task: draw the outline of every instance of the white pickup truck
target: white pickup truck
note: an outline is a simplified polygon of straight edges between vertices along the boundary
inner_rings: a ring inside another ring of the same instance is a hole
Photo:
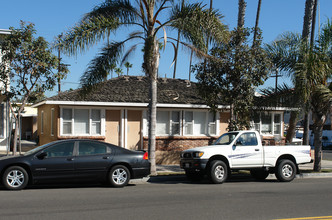
[[[274,173],[279,181],[285,182],[292,181],[295,177],[297,172],[299,172],[298,165],[312,162],[311,158],[310,145],[262,146],[261,137],[257,131],[233,131],[224,134],[218,138],[213,145],[189,149],[182,152],[180,164],[181,168],[185,170],[186,176],[191,180],[200,180],[206,173],[212,183],[223,183],[227,178],[232,170],[250,170],[251,174],[255,179],[264,180],[270,173]]]

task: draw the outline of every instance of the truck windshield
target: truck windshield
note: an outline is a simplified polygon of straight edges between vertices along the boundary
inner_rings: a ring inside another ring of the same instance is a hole
[[[226,133],[221,136],[215,141],[214,145],[228,145],[235,139],[238,134],[238,132],[228,132],[230,133]]]

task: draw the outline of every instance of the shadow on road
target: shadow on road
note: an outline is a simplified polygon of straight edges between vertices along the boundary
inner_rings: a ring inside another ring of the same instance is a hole
[[[191,181],[187,179],[185,175],[169,175],[165,176],[151,176],[147,182],[153,184],[211,184],[206,175],[202,180],[198,181]],[[258,181],[255,179],[249,174],[241,174],[235,173],[237,174],[233,174],[227,179],[226,183],[229,182],[277,182],[277,180],[275,179],[267,179],[263,181]]]

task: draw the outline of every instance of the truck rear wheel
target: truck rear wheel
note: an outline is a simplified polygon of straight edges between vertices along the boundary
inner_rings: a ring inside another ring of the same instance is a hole
[[[296,167],[294,163],[290,160],[286,159],[282,159],[278,164],[276,170],[276,174],[275,174],[278,180],[282,182],[289,182],[293,180],[295,178],[296,174]]]
[[[223,161],[215,160],[213,161],[212,161],[210,166],[209,175],[211,182],[215,184],[220,184],[226,181],[228,174],[228,168],[226,164]]]

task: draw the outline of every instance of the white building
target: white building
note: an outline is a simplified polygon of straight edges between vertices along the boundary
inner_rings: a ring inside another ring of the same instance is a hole
[[[3,83],[0,82],[0,92],[1,90],[0,97],[0,151],[4,151],[8,149],[9,145],[10,130],[9,128],[10,126],[9,121],[10,123],[9,112],[9,106],[5,99],[4,93],[6,89]],[[4,36],[10,34],[10,30],[0,29],[0,42],[4,40]],[[2,51],[0,47],[0,62],[2,62]]]

